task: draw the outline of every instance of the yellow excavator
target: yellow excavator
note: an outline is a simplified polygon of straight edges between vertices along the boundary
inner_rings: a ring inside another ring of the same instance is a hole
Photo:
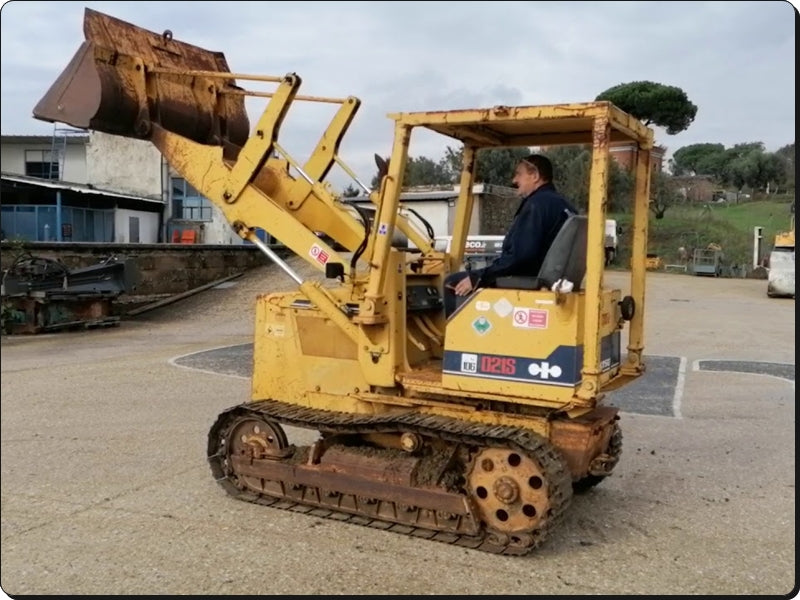
[[[219,414],[208,434],[207,458],[213,478],[233,498],[500,554],[523,555],[538,547],[565,516],[573,496],[607,479],[621,458],[622,436],[619,409],[607,403],[608,393],[642,376],[651,130],[607,101],[389,114],[394,133],[390,159],[377,190],[366,187],[339,154],[339,146],[361,103],[356,97],[332,98],[299,94],[302,79],[295,72],[277,77],[231,73],[223,54],[177,41],[169,30],[158,34],[87,8],[84,17],[85,42],[34,109],[34,118],[150,141],[190,184],[214,203],[240,236],[256,245],[297,284],[292,290],[257,297],[251,396]],[[494,288],[479,288],[447,319],[443,310],[443,279],[461,267],[474,201],[472,193],[478,149],[497,147],[549,147],[561,144],[591,144],[592,152],[589,201],[586,213],[570,218],[561,229],[537,277],[501,277]],[[400,210],[400,195],[413,132],[436,132],[464,149],[454,231],[449,252],[438,251],[433,236]],[[630,285],[626,293],[604,284],[604,243],[610,144],[618,140],[636,144]],[[279,141],[280,126],[293,104],[320,101],[339,106],[309,158],[301,162]],[[375,208],[371,220],[331,188],[325,177],[337,164],[368,194]],[[318,270],[319,278],[304,278],[256,235],[259,227]],[[317,440],[306,446],[289,443],[286,426],[312,429]],[[264,111],[251,129],[244,102],[247,95],[265,99]],[[249,91],[236,83],[252,80],[274,85],[274,92]],[[397,230],[409,241],[403,248],[392,243]]]

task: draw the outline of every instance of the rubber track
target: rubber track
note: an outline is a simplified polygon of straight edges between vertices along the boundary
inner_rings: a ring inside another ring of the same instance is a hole
[[[324,433],[355,434],[390,431],[407,431],[456,443],[482,447],[517,447],[536,459],[546,474],[551,491],[549,517],[521,543],[511,541],[508,536],[494,535],[484,529],[478,537],[438,531],[341,512],[331,509],[299,504],[293,501],[241,490],[225,478],[217,481],[228,493],[238,499],[276,508],[347,522],[498,554],[517,555],[528,554],[542,543],[551,531],[560,524],[572,498],[572,484],[570,472],[563,458],[548,440],[531,431],[515,427],[482,425],[443,417],[411,413],[372,416],[312,409],[270,400],[242,404],[223,411],[209,432],[208,459],[212,466],[220,462],[218,442],[232,424],[242,416],[259,417],[290,426],[316,430]]]

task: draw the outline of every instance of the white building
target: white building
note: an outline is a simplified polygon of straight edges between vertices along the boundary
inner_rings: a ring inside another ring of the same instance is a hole
[[[150,142],[95,132],[56,128],[53,135],[4,135],[0,137],[0,167],[2,171],[2,194],[0,204],[4,240],[17,238],[35,241],[54,241],[132,243],[182,242],[213,244],[240,244],[244,242],[234,232],[220,211],[169,168],[158,150]]]
[[[2,175],[2,195],[0,202],[3,238],[37,241],[61,241],[107,243],[190,243],[231,245],[246,243],[235,233],[220,209],[203,196],[167,165],[158,149],[149,142],[102,133],[56,128],[53,135],[3,135],[0,139]],[[425,231],[427,223],[438,238],[452,234],[459,186],[408,189],[402,193],[401,202],[408,218]],[[516,205],[506,200],[513,189],[479,184],[474,186],[474,207],[468,235],[503,233]],[[365,207],[372,205],[366,196],[349,199]],[[259,237],[269,242],[269,236],[259,231]]]
[[[2,169],[2,195],[0,199],[3,239],[23,239],[33,241],[59,241],[125,243],[154,243],[160,240],[164,210],[160,170],[161,160],[158,151],[136,140],[128,140],[122,145],[109,135],[54,128],[53,136],[31,135],[3,135],[0,139],[0,165]]]

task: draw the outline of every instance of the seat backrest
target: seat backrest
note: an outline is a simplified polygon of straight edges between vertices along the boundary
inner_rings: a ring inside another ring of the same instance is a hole
[[[555,282],[562,278],[572,282],[576,291],[580,289],[586,271],[587,233],[588,218],[584,215],[571,215],[564,223],[555,238],[544,259],[537,278],[540,288],[550,289]]]
[[[532,290],[551,289],[554,283],[560,279],[566,279],[573,283],[573,289],[578,292],[581,288],[586,269],[587,237],[587,227],[588,221],[586,215],[570,215],[561,227],[547,253],[537,276],[508,276],[498,277],[495,287],[506,289],[519,289]]]

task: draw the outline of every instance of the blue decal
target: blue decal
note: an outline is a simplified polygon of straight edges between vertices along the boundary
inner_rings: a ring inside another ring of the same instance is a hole
[[[581,382],[581,370],[583,366],[583,346],[559,346],[548,357],[536,358],[454,351],[445,351],[443,359],[443,371],[450,374],[561,386],[573,386]],[[620,359],[620,332],[615,332],[601,340],[601,371],[605,372],[619,365]]]

